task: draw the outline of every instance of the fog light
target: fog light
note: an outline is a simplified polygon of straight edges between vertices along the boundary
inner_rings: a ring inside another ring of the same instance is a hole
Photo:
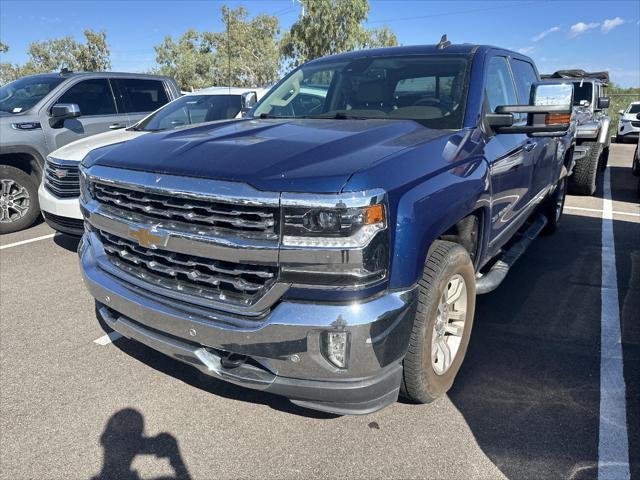
[[[346,368],[348,359],[349,345],[349,333],[340,331],[341,332],[323,332],[322,339],[322,349],[326,359],[338,368]]]

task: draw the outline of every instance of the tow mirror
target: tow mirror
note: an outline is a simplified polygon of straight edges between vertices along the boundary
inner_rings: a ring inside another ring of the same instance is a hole
[[[599,109],[608,109],[610,105],[610,98],[608,97],[599,97],[597,103],[598,110]]]
[[[573,98],[573,87],[570,83],[548,82],[539,82],[532,85],[529,105],[505,105],[496,107],[495,112],[486,114],[485,119],[487,126],[497,133],[523,133],[538,136],[563,136],[569,128],[571,121]],[[513,125],[517,122],[513,114],[526,114],[527,120],[525,125]]]
[[[241,111],[243,117],[257,102],[257,95],[255,91],[251,91],[242,94],[242,107]]]

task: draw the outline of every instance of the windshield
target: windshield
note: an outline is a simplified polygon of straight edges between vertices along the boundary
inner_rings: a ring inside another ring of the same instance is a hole
[[[428,127],[439,129],[458,129],[462,127],[467,91],[468,56],[449,55],[399,56],[360,58],[303,66],[291,73],[259,103],[253,112],[253,117],[320,118],[371,118],[393,120],[406,119],[415,120]]]
[[[51,91],[65,79],[58,77],[25,77],[9,83],[0,88],[0,110],[16,114],[23,112],[33,107]]]
[[[640,104],[631,104],[629,108],[627,113],[631,114],[635,114],[640,113]]]
[[[218,120],[235,118],[240,112],[242,108],[242,95],[185,95],[159,109],[144,119],[136,126],[134,130],[155,131],[177,128],[183,126]]]
[[[588,82],[574,82],[574,97],[573,106],[580,106],[580,102],[584,100],[588,101],[590,105],[592,101],[592,95],[593,87],[592,83]]]

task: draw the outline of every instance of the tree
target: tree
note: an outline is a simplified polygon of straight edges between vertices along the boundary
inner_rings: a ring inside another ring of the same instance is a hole
[[[368,0],[300,0],[305,13],[292,26],[289,32],[284,33],[281,45],[282,53],[292,66],[296,66],[307,61],[323,56],[361,48],[366,48],[384,46],[394,46],[398,44],[395,34],[386,26],[380,29],[368,30],[362,24],[368,19],[369,5]]]
[[[155,47],[156,55],[156,62],[160,65],[158,72],[173,77],[183,90],[191,90],[218,83],[217,70],[214,66],[215,61],[213,48],[209,40],[203,34],[189,28],[175,43],[171,36],[166,36],[162,44]]]
[[[222,6],[222,19],[225,26],[225,32],[212,32],[207,35],[216,51],[217,64],[227,71],[222,76],[227,79],[227,83],[240,86],[261,86],[273,83],[279,78],[280,55],[277,40],[279,32],[279,22],[277,17],[261,14],[248,21],[248,11],[243,7],[232,9]]]
[[[2,42],[0,42],[0,53],[4,53],[8,52],[9,48],[8,45]]]
[[[155,47],[156,57],[160,72],[174,77],[182,89],[189,90],[215,85],[258,86],[269,84],[277,80],[279,68],[279,51],[276,38],[279,32],[279,23],[277,17],[266,15],[258,15],[249,21],[247,9],[241,7],[234,9],[223,6],[220,13],[226,30],[220,32],[188,30],[176,42],[169,36],[165,37],[163,43]]]
[[[28,50],[29,60],[23,65],[4,63],[0,64],[0,85],[27,75],[56,71],[64,67],[74,71],[103,71],[111,69],[110,53],[106,40],[106,32],[95,32],[87,28],[84,32],[86,42],[82,43],[75,40],[70,36],[44,41],[31,43]],[[6,44],[0,44],[0,51],[7,52],[9,48]]]
[[[84,32],[86,43],[81,43],[68,36],[57,39],[39,42],[34,42],[30,44],[28,53],[30,58],[26,65],[39,72],[48,72],[58,70],[65,67],[75,71],[102,71],[111,69],[110,52],[106,42],[106,35],[105,31],[97,33],[87,28]]]

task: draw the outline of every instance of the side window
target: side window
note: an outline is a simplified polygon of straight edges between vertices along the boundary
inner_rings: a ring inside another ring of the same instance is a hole
[[[537,76],[533,67],[530,63],[516,59],[512,59],[511,62],[512,69],[518,93],[519,101],[520,104],[528,104],[530,99],[532,85],[538,80]]]
[[[169,100],[162,81],[145,79],[119,79],[118,84],[126,105],[127,113],[144,113],[153,111],[168,103]]]
[[[117,113],[113,95],[108,80],[104,79],[92,79],[82,81],[72,86],[58,99],[57,103],[73,103],[78,105],[82,116],[101,115],[111,115]]]
[[[505,57],[492,57],[489,62],[486,85],[485,90],[487,98],[492,113],[498,105],[510,105],[517,104],[517,98],[510,71]]]

